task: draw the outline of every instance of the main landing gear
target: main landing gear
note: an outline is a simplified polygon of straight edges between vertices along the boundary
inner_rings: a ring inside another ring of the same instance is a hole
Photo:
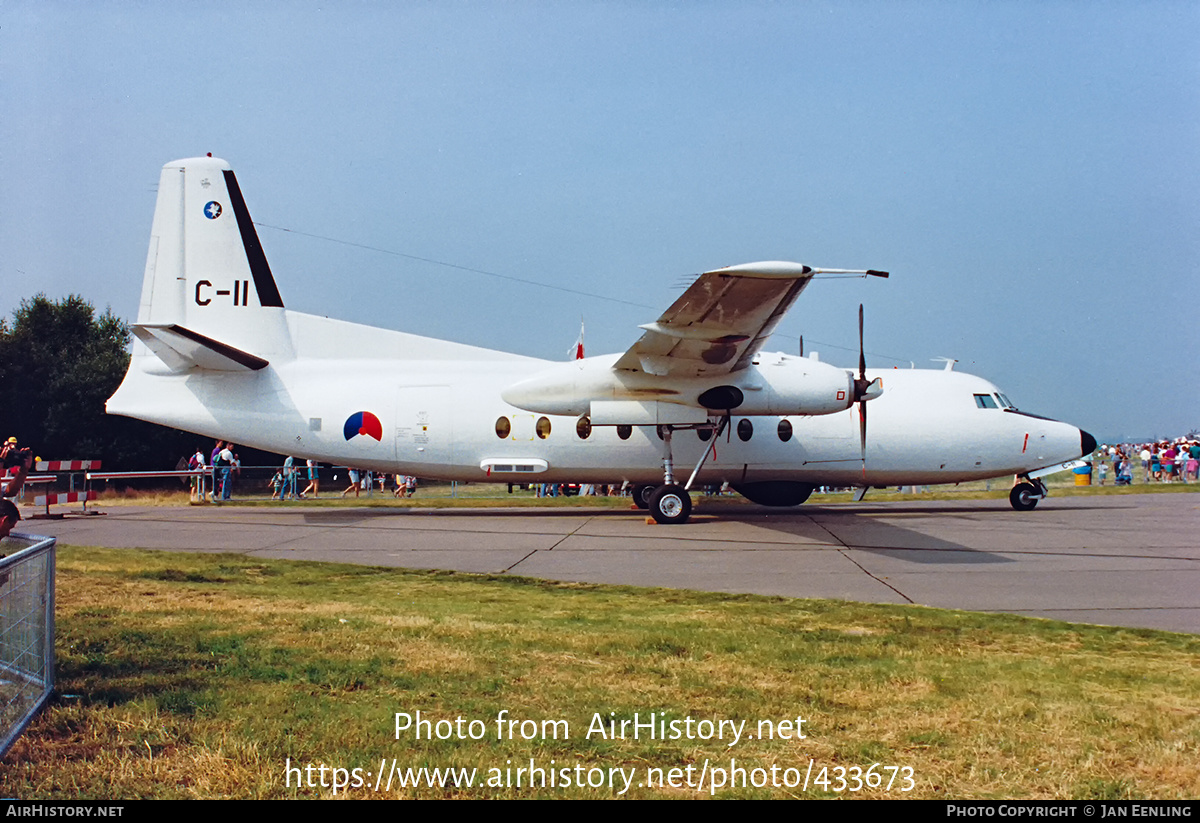
[[[1030,511],[1034,509],[1040,500],[1047,496],[1048,491],[1041,479],[1030,480],[1027,475],[1018,475],[1016,485],[1011,489],[1009,497],[1011,506],[1018,511]]]
[[[676,483],[673,472],[672,435],[674,430],[706,428],[714,432],[711,441],[713,445],[729,421],[726,415],[719,424],[707,423],[696,425],[662,425],[658,426],[663,442],[663,485],[657,486],[641,484],[634,486],[632,494],[634,503],[639,509],[648,510],[657,523],[667,525],[686,523],[691,514],[692,504],[689,490],[700,470],[713,451],[713,447],[706,448],[686,484],[681,486]]]
[[[667,525],[685,523],[690,516],[692,505],[690,495],[686,488],[673,484],[667,484],[656,488],[650,496],[649,507],[651,515],[657,523]]]
[[[637,508],[643,510],[648,510],[651,496],[657,487],[649,484],[638,484],[633,487],[632,492],[632,499]]]

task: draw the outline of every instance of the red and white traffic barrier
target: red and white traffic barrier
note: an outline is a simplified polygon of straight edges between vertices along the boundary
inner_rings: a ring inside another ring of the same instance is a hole
[[[58,461],[37,461],[34,465],[34,471],[67,472],[97,470],[101,468],[101,460],[60,460]]]
[[[61,514],[51,515],[49,508],[52,505],[81,502],[83,514],[88,514],[86,503],[97,499],[96,493],[88,489],[88,482],[85,474],[84,490],[34,496],[34,505],[45,509],[44,513],[34,514],[34,518],[62,517]],[[34,462],[33,467],[34,471],[62,474],[71,474],[100,468],[101,460],[87,459],[85,460],[39,460]],[[25,484],[46,484],[58,480],[53,474],[48,475],[32,475],[26,478]],[[70,486],[74,489],[74,480],[72,476]]]
[[[55,504],[61,504],[90,501],[97,499],[97,492],[90,490],[83,492],[72,492],[47,495],[39,495],[34,498],[34,506],[47,506]]]

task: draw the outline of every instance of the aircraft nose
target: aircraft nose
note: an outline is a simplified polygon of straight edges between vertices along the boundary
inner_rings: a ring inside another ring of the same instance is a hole
[[[1081,441],[1081,456],[1085,457],[1095,451],[1097,447],[1097,441],[1091,434],[1081,429],[1080,431]]]

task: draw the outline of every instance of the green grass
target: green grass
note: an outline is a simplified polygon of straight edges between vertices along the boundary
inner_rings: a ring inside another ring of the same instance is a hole
[[[378,771],[381,760],[403,767],[450,767],[514,769],[533,760],[544,769],[634,769],[638,777],[626,797],[706,797],[709,787],[638,787],[648,769],[692,769],[693,785],[705,764],[793,770],[830,780],[807,789],[739,786],[715,792],[719,797],[1193,798],[1200,790],[1200,637],[921,608],[555,583],[529,579],[264,560],[235,556],[60,547],[58,580],[58,695],[8,755],[0,772],[0,794],[24,798],[332,797],[333,788],[287,786],[285,763]],[[630,720],[652,712],[674,720],[745,720],[747,731],[803,716],[804,739],[638,740],[584,735],[594,717]],[[449,784],[430,788],[342,791],[352,797],[610,797],[609,788],[474,787]],[[395,738],[395,714],[417,712],[434,721],[481,720],[487,733],[481,740]],[[837,792],[837,769],[869,768],[912,767],[913,790]],[[514,720],[567,721],[570,737],[496,740],[495,721],[501,710]]]

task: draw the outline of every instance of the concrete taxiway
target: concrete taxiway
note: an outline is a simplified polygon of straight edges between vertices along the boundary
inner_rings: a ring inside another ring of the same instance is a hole
[[[1200,633],[1200,494],[1151,494],[1048,499],[1034,512],[1013,512],[1005,501],[881,502],[775,510],[751,506],[699,507],[690,524],[670,527],[647,525],[643,513],[583,508],[529,509],[278,508],[198,507],[170,508],[112,507],[105,516],[23,522],[20,531],[53,535],[65,544],[208,552],[234,552],[264,557],[521,575],[559,580],[891,603],[912,603],[966,610],[1007,612],[1081,622]]]

